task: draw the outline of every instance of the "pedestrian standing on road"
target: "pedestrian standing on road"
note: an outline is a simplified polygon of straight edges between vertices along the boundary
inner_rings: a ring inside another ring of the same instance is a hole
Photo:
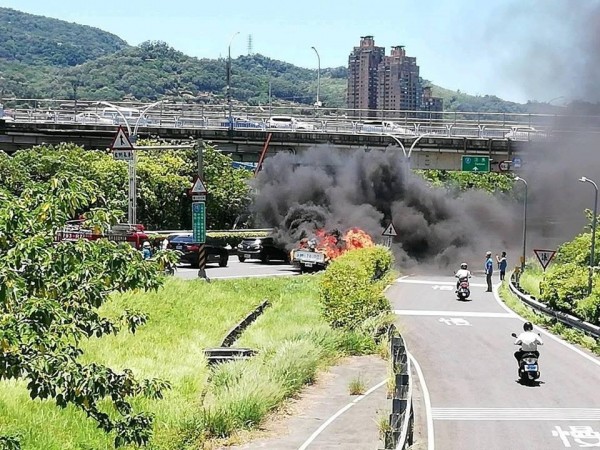
[[[501,254],[500,258],[496,253],[496,258],[500,275],[500,281],[503,281],[505,278],[505,274],[507,266],[507,262],[506,253],[504,250]]]
[[[486,292],[492,292],[492,281],[493,267],[492,254],[489,250],[486,254],[485,269],[487,285],[487,289]]]

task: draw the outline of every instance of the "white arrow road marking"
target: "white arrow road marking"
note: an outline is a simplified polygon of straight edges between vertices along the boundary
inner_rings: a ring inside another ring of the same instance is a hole
[[[600,420],[600,408],[432,408],[433,420],[462,421],[593,421]]]
[[[437,285],[435,285],[431,287],[435,290],[446,290],[450,291],[454,289],[454,287],[452,286],[442,285],[444,286]]]
[[[451,311],[441,311],[419,310],[394,310],[393,313],[397,315],[414,316],[454,316],[469,317],[492,318],[515,318],[516,314],[512,313],[490,312],[473,312]]]

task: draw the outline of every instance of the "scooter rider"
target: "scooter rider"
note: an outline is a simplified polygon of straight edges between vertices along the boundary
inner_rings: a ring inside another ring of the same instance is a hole
[[[460,285],[461,280],[466,278],[467,280],[471,277],[471,273],[468,269],[467,271],[468,266],[467,263],[463,262],[464,263],[461,263],[460,269],[456,272],[455,277],[458,278],[456,286],[456,291],[454,292],[458,292],[458,289]]]
[[[539,358],[539,352],[537,349],[537,345],[543,345],[543,341],[541,339],[539,335],[533,332],[533,326],[531,322],[526,322],[523,326],[524,332],[519,335],[516,339],[514,344],[521,346],[519,350],[514,353],[514,356],[519,364],[523,354],[528,353],[532,353]]]

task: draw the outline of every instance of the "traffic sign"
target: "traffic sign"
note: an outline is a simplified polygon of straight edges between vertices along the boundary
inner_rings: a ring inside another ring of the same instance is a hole
[[[193,194],[206,194],[207,192],[205,186],[200,178],[197,178],[194,183],[192,187],[191,192]]]
[[[521,168],[522,166],[522,161],[520,157],[513,157],[512,162],[513,167],[516,168]]]
[[[486,156],[481,156],[463,155],[461,159],[461,170],[468,172],[490,172],[490,157]]]
[[[119,160],[132,161],[133,159],[133,150],[117,150],[112,152],[114,159]]]
[[[382,234],[383,236],[387,236],[392,237],[397,236],[397,233],[393,225],[393,223],[390,223],[387,228],[386,228]]]
[[[193,236],[194,242],[199,243],[205,243],[206,239],[206,206],[204,202],[193,202],[192,205],[192,220]]]
[[[119,126],[115,137],[110,147],[111,150],[133,150],[134,148],[132,144],[126,134],[122,126]]]
[[[534,252],[543,268],[545,270],[557,252],[553,250],[548,250],[534,249]]]
[[[511,165],[512,161],[508,160],[504,161],[501,161],[499,164],[499,170],[503,172],[510,170]]]
[[[206,194],[196,194],[192,195],[192,202],[205,202],[206,200]]]

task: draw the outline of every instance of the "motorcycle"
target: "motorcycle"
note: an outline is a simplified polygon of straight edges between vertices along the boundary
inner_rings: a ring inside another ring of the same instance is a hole
[[[469,283],[468,278],[462,278],[460,279],[459,280],[459,285],[457,291],[457,295],[459,300],[466,300],[470,295],[470,287]]]
[[[521,382],[526,384],[530,384],[537,380],[540,376],[539,365],[538,360],[538,356],[535,352],[530,352],[524,351],[519,360],[519,364],[518,375]],[[511,336],[517,338],[516,333],[512,333]]]

